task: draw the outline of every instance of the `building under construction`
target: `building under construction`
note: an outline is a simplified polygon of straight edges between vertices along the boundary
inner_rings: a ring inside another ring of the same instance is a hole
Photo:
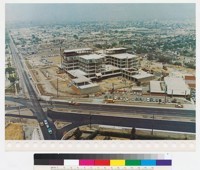
[[[84,86],[85,87],[90,88],[91,86],[93,90],[85,90],[85,89],[81,92],[82,94],[84,90],[88,92],[89,91],[92,93],[99,90],[98,85],[93,83],[92,84],[92,80],[107,78],[115,76],[122,76],[128,79],[133,81],[137,81],[134,76],[135,75],[139,74],[138,70],[139,66],[138,58],[136,55],[130,54],[126,52],[128,50],[125,48],[114,48],[105,50],[100,53],[95,52],[90,48],[84,48],[82,49],[68,50],[64,50],[63,57],[62,68],[68,73],[72,80],[72,85],[77,87],[79,89],[83,89]]]

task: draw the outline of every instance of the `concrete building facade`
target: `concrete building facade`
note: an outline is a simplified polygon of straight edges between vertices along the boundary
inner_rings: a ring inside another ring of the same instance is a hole
[[[166,77],[165,76],[164,81],[150,81],[150,93],[153,94],[158,94],[160,95],[165,94],[169,96],[185,96],[190,95],[190,89],[188,85],[185,82],[183,78],[171,77]]]
[[[107,78],[115,76],[122,76],[132,81],[138,82],[143,79],[148,81],[152,80],[155,76],[148,74],[142,74],[138,72],[139,64],[137,55],[130,54],[126,52],[127,48],[116,48],[108,49],[99,54],[95,53],[92,49],[88,48],[83,48],[85,49],[67,50],[64,51],[63,56],[62,68],[69,74],[72,79],[72,85],[80,89],[82,87],[87,87],[87,92],[90,86],[97,91],[97,85],[92,84],[92,80],[103,78]],[[83,92],[83,88],[81,91]]]

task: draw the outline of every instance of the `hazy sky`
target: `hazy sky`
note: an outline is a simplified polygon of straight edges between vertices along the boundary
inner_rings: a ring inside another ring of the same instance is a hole
[[[32,22],[30,21],[37,22],[35,21],[42,22],[56,22],[81,21],[101,21],[122,20],[131,20],[152,19],[156,19],[160,20],[167,19],[173,19],[177,20],[188,19],[195,19],[195,4],[190,4],[185,4],[6,4],[6,21],[25,21]]]

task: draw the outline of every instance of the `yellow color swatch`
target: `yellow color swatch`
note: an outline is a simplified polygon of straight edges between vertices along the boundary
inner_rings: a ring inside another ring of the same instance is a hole
[[[110,166],[125,166],[125,160],[110,160]]]

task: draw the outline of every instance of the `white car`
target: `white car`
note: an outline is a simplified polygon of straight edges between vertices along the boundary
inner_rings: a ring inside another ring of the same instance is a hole
[[[44,120],[44,124],[47,125],[48,123],[48,121],[46,120]]]
[[[49,125],[47,120],[44,120],[44,124],[45,124],[48,129],[49,127]]]

